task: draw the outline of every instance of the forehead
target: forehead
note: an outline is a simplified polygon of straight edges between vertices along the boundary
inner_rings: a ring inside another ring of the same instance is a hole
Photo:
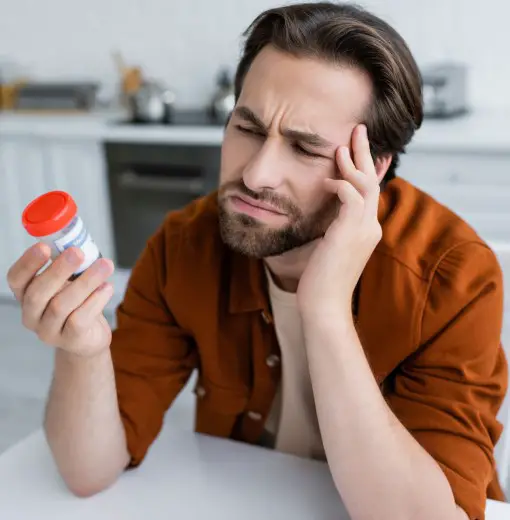
[[[331,139],[345,139],[345,135],[349,134],[357,123],[361,122],[372,96],[372,86],[370,78],[359,69],[325,62],[317,59],[296,57],[267,46],[257,55],[246,76],[240,98],[239,104],[248,106],[268,125],[276,121],[292,128],[318,132]]]

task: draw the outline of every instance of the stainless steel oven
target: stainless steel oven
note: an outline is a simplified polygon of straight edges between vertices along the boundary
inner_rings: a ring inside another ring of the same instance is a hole
[[[131,268],[143,249],[150,235],[154,233],[169,211],[182,208],[193,200],[214,190],[218,183],[221,145],[187,144],[155,144],[124,142],[105,142],[114,233],[115,253],[117,266],[123,268]]]

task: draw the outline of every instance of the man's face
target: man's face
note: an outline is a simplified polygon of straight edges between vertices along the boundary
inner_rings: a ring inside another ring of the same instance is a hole
[[[352,131],[359,122],[371,99],[371,83],[369,78],[359,70],[330,64],[320,61],[293,57],[268,46],[256,58],[246,76],[241,94],[226,131],[223,145],[219,195],[220,229],[224,242],[236,251],[259,258],[279,255],[321,237],[337,214],[339,202],[337,197],[325,192],[323,179],[339,177],[335,154],[339,146],[350,146]]]

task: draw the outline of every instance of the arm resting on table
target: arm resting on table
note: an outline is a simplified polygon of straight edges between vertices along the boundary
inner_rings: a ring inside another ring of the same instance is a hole
[[[452,251],[442,260],[432,281],[421,323],[421,347],[395,370],[383,395],[374,378],[349,312],[341,312],[337,320],[304,323],[307,352],[319,422],[329,465],[336,484],[353,520],[382,518],[424,520],[429,519],[458,520],[466,515],[471,520],[483,520],[488,487],[495,478],[494,447],[502,430],[496,417],[507,388],[507,367],[500,341],[503,308],[502,279],[501,272],[492,252],[477,244],[467,244]]]
[[[84,497],[92,495],[111,485],[127,465],[129,460],[124,429],[121,421],[117,399],[114,373],[110,352],[106,350],[91,358],[83,358],[60,350],[56,352],[54,378],[46,411],[45,430],[49,444],[60,472],[69,489],[78,496]]]
[[[114,330],[110,349],[91,359],[77,359],[62,352],[57,353],[55,375],[47,410],[46,429],[49,442],[60,471],[69,488],[78,496],[88,496],[101,491],[113,483],[126,467],[139,465],[161,428],[165,413],[189,378],[196,364],[196,352],[192,341],[176,322],[168,306],[164,295],[172,260],[170,256],[178,253],[178,246],[173,242],[171,234],[163,225],[149,242],[133,270],[124,299],[117,312],[118,328]]]

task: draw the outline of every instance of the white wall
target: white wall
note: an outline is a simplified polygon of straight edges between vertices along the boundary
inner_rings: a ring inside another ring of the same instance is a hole
[[[151,75],[163,78],[176,88],[182,106],[205,102],[213,86],[217,68],[223,64],[235,65],[238,54],[240,33],[261,10],[281,4],[276,0],[85,0],[0,0],[0,57],[8,57],[19,62],[29,71],[42,77],[98,77],[111,86],[115,84],[117,74],[110,55],[113,49],[120,49],[130,63],[139,63]],[[362,4],[387,18],[406,38],[420,64],[443,58],[465,60],[472,66],[471,99],[474,105],[497,106],[510,106],[510,63],[507,55],[510,50],[507,38],[510,15],[510,2],[503,0],[360,0]]]

